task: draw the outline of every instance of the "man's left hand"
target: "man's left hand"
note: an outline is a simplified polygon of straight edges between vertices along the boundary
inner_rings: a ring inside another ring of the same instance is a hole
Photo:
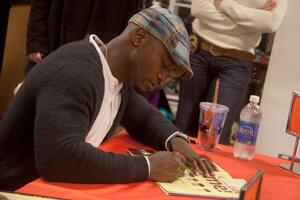
[[[195,175],[198,171],[199,172],[205,177],[214,176],[214,171],[218,171],[216,166],[213,163],[207,156],[201,155],[196,154],[185,140],[179,137],[175,137],[170,139],[170,146],[172,150],[177,152],[183,155],[186,159],[186,166],[187,164]]]

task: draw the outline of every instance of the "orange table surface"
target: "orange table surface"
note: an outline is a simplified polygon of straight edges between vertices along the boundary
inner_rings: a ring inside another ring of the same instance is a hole
[[[263,182],[262,184],[261,199],[270,200],[276,199],[274,200],[300,199],[300,176],[294,174],[279,167],[278,164],[287,163],[287,161],[259,154],[256,154],[253,160],[249,161],[232,157],[232,148],[220,145],[220,150],[213,152],[208,152],[198,149],[196,145],[191,145],[198,153],[208,155],[211,159],[228,172],[230,173],[233,178],[242,178],[248,180],[254,175],[257,170],[262,169],[265,171]],[[160,200],[164,199],[168,200],[191,199],[196,199],[191,197],[167,196],[155,183],[148,181],[126,184],[74,184],[66,183],[48,182],[42,179],[38,179],[23,187],[17,191],[22,193],[42,195],[67,199],[89,200],[96,199],[119,199],[132,200],[136,199],[151,200]],[[126,154],[125,152],[127,148],[145,148],[146,146],[134,140],[126,133],[121,133],[99,147],[105,151],[111,151]]]

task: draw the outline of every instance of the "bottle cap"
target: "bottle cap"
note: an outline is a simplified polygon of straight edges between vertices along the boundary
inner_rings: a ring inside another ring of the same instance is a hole
[[[249,101],[255,103],[259,103],[260,99],[260,97],[255,95],[251,95],[249,99]]]

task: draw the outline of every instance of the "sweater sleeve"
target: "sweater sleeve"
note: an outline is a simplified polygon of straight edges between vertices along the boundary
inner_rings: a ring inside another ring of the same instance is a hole
[[[85,137],[91,125],[92,117],[95,108],[94,103],[101,100],[95,97],[97,88],[102,87],[97,82],[93,73],[80,70],[78,66],[73,66],[67,67],[61,67],[54,73],[48,75],[48,80],[44,82],[44,87],[40,87],[38,94],[36,105],[36,116],[34,132],[35,154],[36,166],[40,175],[47,180],[54,181],[85,183],[123,183],[147,180],[148,176],[147,161],[142,157],[133,157],[102,151],[85,142]],[[82,68],[89,68],[87,66]]]
[[[192,0],[191,9],[191,15],[201,21],[201,23],[202,23],[212,28],[216,28],[222,30],[226,29],[230,31],[231,30],[238,26],[228,17],[223,13],[218,10],[214,5],[212,0]],[[219,28],[217,27],[220,23],[221,26]]]
[[[234,22],[239,25],[244,27],[254,32],[266,33],[275,32],[278,28],[283,18],[286,8],[286,0],[277,0],[277,4],[276,8],[272,11],[268,11],[261,9],[251,8],[243,5],[233,0],[223,0],[220,6],[220,10]]]
[[[48,22],[49,12],[51,4],[51,0],[33,0],[31,6],[30,14],[28,22],[27,32],[27,36],[26,53],[27,54],[34,52],[48,53],[48,47],[49,49],[48,40]]]
[[[179,130],[169,121],[155,108],[147,102],[145,98],[135,92],[132,87],[129,97],[127,106],[123,117],[122,122],[128,133],[136,139],[156,149],[161,150],[166,150],[165,143],[169,136],[175,132]]]

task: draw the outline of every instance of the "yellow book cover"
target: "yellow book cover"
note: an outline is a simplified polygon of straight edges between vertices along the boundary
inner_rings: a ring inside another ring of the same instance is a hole
[[[220,198],[231,199],[239,199],[240,187],[247,181],[239,179],[232,179],[229,173],[228,173],[218,166],[216,165],[219,171],[215,172],[215,176],[206,178],[201,175],[194,176],[189,169],[186,170],[184,176],[171,183],[157,182],[160,188],[168,195],[184,196],[201,197]]]

